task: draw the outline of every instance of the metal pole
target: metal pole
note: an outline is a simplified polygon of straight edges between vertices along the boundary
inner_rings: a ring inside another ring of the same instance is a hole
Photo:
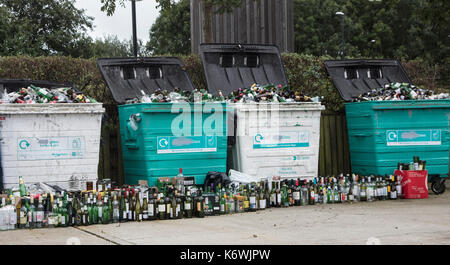
[[[342,41],[341,56],[341,60],[344,60],[344,49],[345,45],[344,36],[344,15],[342,15],[342,20],[341,24],[342,32]]]
[[[133,45],[134,55],[136,58],[138,53],[137,44],[137,34],[136,17],[136,1],[134,0],[132,0],[132,17],[133,35]]]

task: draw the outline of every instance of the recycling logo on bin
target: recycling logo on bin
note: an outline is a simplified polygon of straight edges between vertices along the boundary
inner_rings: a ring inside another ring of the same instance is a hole
[[[30,143],[26,140],[21,140],[19,143],[19,148],[23,150],[27,149],[30,145]]]
[[[387,133],[388,137],[388,141],[396,141],[397,139],[398,134],[397,133],[396,131],[391,131]]]
[[[388,146],[404,146],[427,145],[441,145],[441,129],[433,129],[429,130],[386,130],[386,142]]]
[[[158,136],[158,149],[167,149],[169,146],[168,137],[163,137],[159,138]]]
[[[186,136],[178,137],[166,136],[161,137],[157,137],[157,154],[172,153],[181,153],[204,152],[217,152],[217,136]]]
[[[256,143],[260,143],[264,138],[261,134],[257,134],[255,137],[255,141]]]

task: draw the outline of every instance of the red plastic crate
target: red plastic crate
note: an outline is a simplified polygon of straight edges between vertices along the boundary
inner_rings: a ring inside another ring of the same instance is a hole
[[[402,186],[403,198],[408,199],[421,199],[428,198],[428,174],[427,170],[416,170],[418,171],[410,170],[397,170],[393,173],[397,176],[402,176],[401,182]]]

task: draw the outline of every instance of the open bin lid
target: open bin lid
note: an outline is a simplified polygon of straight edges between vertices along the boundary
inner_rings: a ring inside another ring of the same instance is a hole
[[[338,90],[341,96],[345,101],[349,101],[363,93],[369,92],[373,89],[380,88],[389,83],[400,82],[412,83],[409,77],[399,61],[387,59],[358,59],[356,60],[328,60],[324,62],[327,71],[331,78],[334,85]]]
[[[18,92],[22,88],[30,86],[31,84],[35,86],[40,87],[51,89],[65,87],[70,87],[76,90],[78,90],[77,86],[71,83],[62,82],[62,83],[57,82],[45,81],[41,80],[19,79],[0,79],[0,94],[3,93],[3,92],[5,88],[8,93],[13,92]]]
[[[219,89],[226,95],[239,88],[246,88],[255,83],[264,85],[269,83],[287,85],[287,78],[283,66],[279,49],[277,45],[233,44],[201,44],[199,49],[209,91],[211,94],[218,95]]]
[[[139,58],[102,58],[97,60],[100,71],[110,90],[115,101],[120,104],[124,104],[127,100],[142,97],[143,93],[150,95],[158,88],[173,92],[175,88],[192,91],[194,87],[192,82],[186,71],[183,70],[183,64],[180,59],[173,57],[141,57]]]

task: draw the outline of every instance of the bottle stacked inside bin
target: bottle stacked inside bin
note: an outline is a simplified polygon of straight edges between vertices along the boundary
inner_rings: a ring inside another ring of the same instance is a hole
[[[1,99],[1,103],[31,104],[40,103],[96,103],[97,101],[89,96],[85,95],[81,92],[68,87],[64,87],[51,89],[31,85],[26,88],[21,88],[19,92],[12,92],[8,93],[6,89],[3,92]]]
[[[228,94],[227,100],[232,103],[266,102],[319,102],[319,97],[312,98],[309,96],[305,95],[299,91],[291,89],[289,86],[284,86],[280,84],[276,86],[272,84],[262,85],[254,84],[249,88],[240,88],[234,91],[229,95]]]
[[[177,88],[172,92],[168,92],[167,90],[157,89],[153,94],[149,95],[144,94],[139,98],[126,101],[127,104],[142,103],[163,103],[170,102],[174,103],[183,102],[219,102],[238,103],[261,102],[319,102],[319,97],[312,98],[296,90],[292,89],[288,86],[269,84],[264,85],[254,84],[248,88],[239,88],[233,91],[228,95],[223,95],[222,91],[219,91],[218,96],[213,95],[204,89],[191,91],[183,91]]]
[[[353,100],[353,102],[368,101],[384,101],[407,100],[419,100],[428,99],[432,100],[441,99],[446,99],[450,98],[450,94],[446,93],[434,94],[434,92],[430,90],[420,88],[408,83],[400,83],[390,83],[385,85],[384,87],[378,88],[366,93],[363,93]]]

